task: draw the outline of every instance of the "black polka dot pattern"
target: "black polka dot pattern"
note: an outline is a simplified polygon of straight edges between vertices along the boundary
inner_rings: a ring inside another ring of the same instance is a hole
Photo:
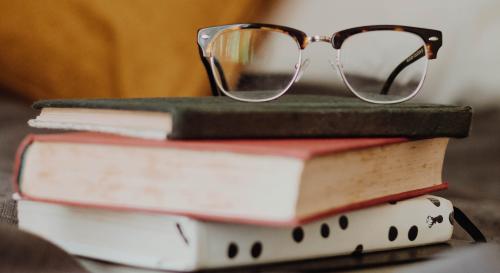
[[[363,246],[364,245],[361,244],[357,245],[355,249],[352,253],[353,256],[358,256],[362,255],[363,250]]]
[[[262,243],[258,241],[252,245],[251,252],[251,256],[254,258],[259,258],[262,252]]]
[[[304,232],[302,228],[303,227],[297,227],[293,229],[292,234],[293,240],[298,243],[300,243],[304,238]]]
[[[393,241],[396,240],[396,239],[398,235],[398,231],[396,227],[392,226],[389,228],[388,237],[389,241]]]
[[[429,197],[430,198],[426,198],[433,203],[436,207],[439,207],[440,206],[440,202],[439,200],[435,198]]]
[[[344,215],[342,215],[339,219],[339,225],[343,230],[347,229],[348,225],[348,218]]]
[[[321,226],[320,231],[321,236],[324,238],[328,238],[330,234],[330,229],[328,224],[327,223],[323,223]]]
[[[408,238],[410,241],[414,241],[417,237],[418,233],[418,229],[415,225],[411,227],[408,232]]]
[[[227,252],[227,254],[228,258],[232,259],[236,257],[238,253],[238,246],[233,242],[231,242],[228,247]]]
[[[349,228],[353,231],[362,226],[366,231],[373,233],[372,236],[376,236],[383,240],[385,235],[387,238],[386,245],[406,244],[410,242],[418,242],[422,240],[417,236],[422,236],[434,231],[437,228],[431,229],[435,224],[438,228],[451,228],[446,221],[448,220],[450,225],[454,225],[453,211],[448,206],[448,202],[443,198],[443,207],[440,207],[441,204],[440,199],[427,196],[421,199],[421,204],[426,211],[415,215],[414,221],[403,222],[401,218],[385,219],[387,225],[377,235],[369,225],[363,225],[363,219],[359,219],[353,214],[350,220],[350,213],[336,216],[324,220],[307,226],[308,234],[306,239],[304,226],[297,226],[292,229],[286,230],[284,235],[298,244],[295,248],[302,247],[315,247],[320,240],[325,244],[336,244],[336,238],[350,233],[348,231],[339,231],[339,229],[346,230]],[[221,251],[222,257],[227,256],[226,261],[238,262],[242,259],[254,259],[254,262],[268,258],[267,256],[272,252],[266,244],[266,253],[263,252],[263,243],[271,243],[257,237],[248,242],[229,241],[225,250],[223,245]],[[364,241],[357,241],[355,237],[350,247],[353,256],[360,260],[366,258],[363,254],[366,250],[364,250]],[[425,218],[426,224],[416,220],[421,216]],[[420,223],[417,225],[411,225],[411,222]],[[288,241],[288,244],[294,245],[294,242]],[[398,206],[390,209],[398,209]],[[408,241],[406,241],[405,235],[407,235]],[[339,228],[336,226],[338,221]],[[245,247],[241,248],[243,244]]]

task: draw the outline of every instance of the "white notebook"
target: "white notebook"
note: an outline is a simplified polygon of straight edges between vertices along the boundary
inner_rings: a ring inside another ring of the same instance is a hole
[[[73,254],[107,261],[148,268],[187,271],[202,269],[247,265],[331,256],[407,247],[447,241],[451,238],[453,227],[451,216],[453,211],[452,203],[440,197],[426,195],[392,204],[385,204],[340,215],[332,216],[303,226],[293,227],[274,227],[199,221],[186,217],[75,207],[30,201],[20,200],[18,206],[19,225],[22,229],[38,234]]]

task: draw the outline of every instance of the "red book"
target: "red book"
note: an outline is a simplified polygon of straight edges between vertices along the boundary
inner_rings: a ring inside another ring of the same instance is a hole
[[[22,142],[17,155],[14,174],[14,187],[21,198],[71,205],[154,212],[184,215],[199,219],[273,225],[296,225],[329,215],[411,197],[447,188],[441,179],[442,166],[448,138],[440,138],[412,141],[401,138],[237,140],[191,141],[155,141],[92,133],[67,133],[69,134],[31,135]]]

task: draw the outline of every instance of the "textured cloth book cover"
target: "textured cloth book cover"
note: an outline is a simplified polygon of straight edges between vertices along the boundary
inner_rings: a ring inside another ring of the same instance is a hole
[[[466,137],[469,132],[472,112],[470,107],[443,105],[408,103],[385,105],[367,103],[355,98],[312,95],[288,95],[273,101],[262,103],[248,103],[240,102],[224,97],[158,98],[113,99],[47,100],[34,103],[34,109],[52,108],[67,109],[95,109],[145,111],[168,114],[168,119],[159,132],[146,133],[135,130],[120,128],[119,124],[96,124],[78,123],[78,120],[62,120],[48,122],[38,118],[30,121],[31,127],[99,131],[151,138],[194,139],[237,138],[286,138],[311,137]]]

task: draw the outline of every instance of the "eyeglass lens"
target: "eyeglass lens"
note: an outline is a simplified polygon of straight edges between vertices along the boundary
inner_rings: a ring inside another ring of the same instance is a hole
[[[287,34],[277,31],[261,29],[245,29],[241,30],[228,30],[218,35],[212,42],[212,68],[215,78],[219,85],[229,95],[242,99],[255,100],[271,98],[279,95],[286,90],[291,83],[297,71],[297,66],[300,56],[300,48],[295,39]]]
[[[394,102],[410,97],[417,91],[424,79],[427,67],[427,61],[424,42],[420,37],[411,33],[398,31],[371,31],[357,34],[350,37],[345,40],[340,50],[340,69],[349,88],[359,96],[365,99],[376,102]]]

